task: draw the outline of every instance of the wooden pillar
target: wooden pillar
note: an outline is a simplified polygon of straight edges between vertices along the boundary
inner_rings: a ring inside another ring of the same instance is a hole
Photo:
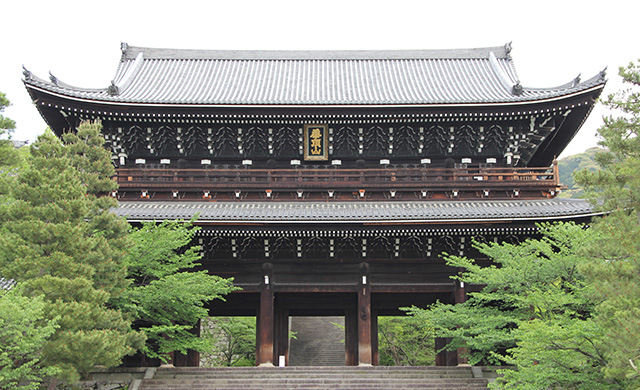
[[[378,319],[377,310],[372,308],[372,347],[372,363],[375,367],[379,365],[379,359],[378,342],[379,344],[378,335]]]
[[[373,364],[372,332],[371,307],[371,293],[369,275],[369,265],[363,262],[360,267],[360,277],[358,283],[358,365],[368,366]]]
[[[458,281],[455,292],[455,303],[458,304],[466,302],[467,298],[466,292],[466,288],[464,282]],[[467,348],[462,347],[457,349],[457,365],[468,365],[468,352]]]
[[[273,366],[274,359],[274,296],[272,283],[273,281],[273,268],[271,263],[265,263],[262,267],[262,278],[260,282],[260,304],[257,328],[257,341],[256,362],[258,366]]]
[[[288,309],[280,307],[276,301],[275,314],[275,330],[274,351],[274,355],[273,359],[274,365],[279,365],[279,356],[285,356],[285,365],[289,366],[289,314]]]
[[[187,357],[186,365],[190,367],[199,367],[200,361],[200,354],[198,351],[192,350],[188,350],[186,359]],[[198,320],[197,324],[196,324],[192,330],[193,333],[199,337],[201,337],[201,320]]]
[[[358,366],[358,319],[357,310],[354,306],[349,308],[345,309],[345,364],[348,366]]]
[[[447,338],[438,337],[434,339],[435,343],[435,351],[436,349],[435,364],[437,366],[446,366],[447,364],[447,352],[446,350],[440,351],[442,348],[446,347],[447,343]]]

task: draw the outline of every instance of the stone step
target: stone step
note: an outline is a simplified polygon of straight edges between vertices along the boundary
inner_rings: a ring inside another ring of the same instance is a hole
[[[349,389],[358,390],[407,389],[487,389],[487,379],[474,378],[470,367],[331,367],[303,367],[267,368],[245,367],[243,368],[162,368],[157,370],[152,378],[143,381],[138,390],[201,390],[214,389],[218,390],[287,389]]]
[[[295,338],[290,340],[289,359],[290,366],[344,366],[345,362],[345,345],[343,341],[345,337],[344,328],[344,317],[290,317],[290,330],[296,334]]]

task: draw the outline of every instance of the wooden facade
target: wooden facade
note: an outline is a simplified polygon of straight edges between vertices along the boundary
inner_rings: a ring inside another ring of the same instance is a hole
[[[436,301],[462,303],[472,286],[462,286],[450,278],[458,272],[445,265],[441,253],[464,255],[486,262],[472,246],[473,240],[517,242],[537,235],[536,222],[563,220],[587,221],[593,214],[586,202],[556,199],[562,188],[554,160],[580,128],[604,86],[604,73],[583,82],[577,79],[556,88],[523,88],[511,61],[510,46],[450,51],[299,52],[201,51],[138,48],[123,44],[123,54],[115,79],[108,88],[93,90],[72,87],[57,80],[43,81],[25,70],[24,82],[38,110],[57,135],[75,128],[81,120],[100,120],[117,169],[119,210],[132,223],[149,220],[197,218],[204,268],[220,276],[232,277],[242,290],[210,304],[212,315],[248,315],[257,317],[257,365],[272,365],[288,353],[288,317],[293,316],[344,315],[346,365],[377,365],[377,318],[381,315],[399,315],[399,307],[427,305]],[[440,353],[437,365],[465,363],[463,354]]]

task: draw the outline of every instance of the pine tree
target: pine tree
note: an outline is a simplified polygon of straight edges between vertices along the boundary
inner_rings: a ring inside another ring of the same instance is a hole
[[[619,74],[627,88],[610,95],[603,103],[611,110],[611,114],[603,118],[605,123],[598,131],[601,146],[607,148],[595,157],[601,169],[595,172],[581,171],[576,174],[576,181],[584,187],[595,208],[608,213],[605,217],[597,219],[591,226],[596,237],[588,253],[595,260],[584,270],[595,287],[594,301],[598,302],[595,320],[608,336],[605,341],[608,364],[605,370],[608,376],[617,380],[629,380],[640,388],[640,295],[637,288],[640,283],[640,103],[640,60],[619,69]]]
[[[58,318],[59,327],[43,347],[43,363],[60,370],[59,378],[71,381],[79,379],[97,365],[108,367],[118,365],[124,355],[133,353],[140,346],[144,338],[141,334],[131,331],[130,322],[121,312],[108,307],[109,298],[122,294],[127,286],[126,271],[123,261],[128,244],[127,234],[128,224],[110,212],[116,200],[98,194],[112,189],[115,184],[109,179],[113,171],[108,152],[102,148],[99,123],[82,123],[75,134],[66,134],[63,142],[49,133],[43,134],[31,148],[31,154],[27,163],[12,180],[7,198],[0,206],[0,274],[21,283],[28,294],[44,296],[46,319]]]

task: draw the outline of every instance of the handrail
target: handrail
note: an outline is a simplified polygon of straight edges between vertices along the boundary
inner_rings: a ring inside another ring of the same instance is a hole
[[[315,188],[415,188],[424,186],[435,187],[489,187],[509,185],[528,186],[559,186],[558,172],[552,168],[495,168],[459,168],[455,169],[433,168],[346,169],[338,168],[315,169],[303,168],[281,169],[246,169],[242,168],[212,169],[168,169],[146,168],[125,168],[117,169],[117,180],[121,188],[140,188],[141,186],[182,188],[197,187],[213,187],[223,189],[266,188],[278,189]]]

